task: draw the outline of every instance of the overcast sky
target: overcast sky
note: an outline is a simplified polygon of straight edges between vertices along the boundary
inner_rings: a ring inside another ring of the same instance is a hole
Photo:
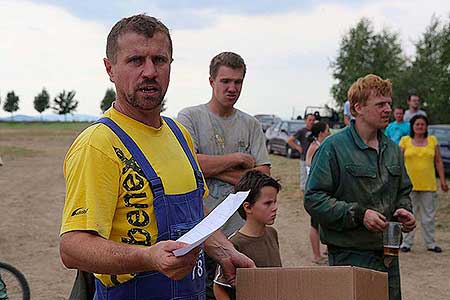
[[[33,105],[33,98],[45,87],[53,98],[64,89],[76,91],[76,98],[79,102],[77,113],[100,115],[100,102],[107,88],[114,86],[108,80],[102,61],[105,51],[106,37],[110,29],[120,18],[143,12],[161,19],[171,30],[174,47],[174,58],[169,89],[166,115],[174,116],[184,107],[207,102],[212,94],[208,81],[208,70],[210,59],[221,51],[234,51],[243,57],[247,65],[247,72],[242,93],[237,107],[251,114],[272,113],[285,117],[301,114],[306,106],[332,104],[330,89],[333,82],[329,65],[336,56],[342,36],[363,17],[369,18],[374,24],[376,30],[386,27],[399,33],[405,53],[411,56],[414,52],[413,43],[418,39],[430,22],[432,14],[445,20],[450,12],[450,1],[446,0],[318,1],[281,0],[227,1],[190,0],[76,1],[36,1],[0,0],[0,96],[2,100],[0,116],[8,115],[3,109],[3,101],[7,92],[14,90],[20,98],[18,114],[36,115]]]

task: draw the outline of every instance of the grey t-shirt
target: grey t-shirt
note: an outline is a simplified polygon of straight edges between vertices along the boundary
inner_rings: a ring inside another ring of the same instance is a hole
[[[403,119],[404,122],[410,122],[413,116],[418,115],[422,115],[427,116],[426,112],[422,110],[419,109],[418,111],[414,112],[410,112],[409,108],[408,110],[405,111]]]
[[[208,108],[207,104],[200,105],[186,108],[179,112],[177,119],[189,132],[193,138],[195,151],[200,154],[213,155],[222,155],[230,153],[241,152],[250,154],[256,159],[256,166],[266,165],[270,165],[269,157],[265,145],[265,138],[259,122],[253,117],[241,111],[236,109],[235,113],[229,117],[223,118],[211,112]],[[206,182],[209,190],[209,196],[204,202],[207,208],[212,210],[226,198],[233,191],[233,185],[214,178],[206,178]],[[237,212],[222,228],[227,237],[241,227],[245,223]]]

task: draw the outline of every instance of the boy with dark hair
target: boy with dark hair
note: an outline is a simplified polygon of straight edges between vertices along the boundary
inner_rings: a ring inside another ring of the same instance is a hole
[[[252,259],[257,267],[281,267],[281,262],[277,231],[272,227],[268,226],[274,223],[278,206],[277,201],[277,195],[281,188],[277,180],[257,170],[247,171],[234,188],[234,192],[251,190],[249,195],[237,211],[245,221],[243,227],[230,236],[230,240],[237,249]],[[222,300],[235,299],[235,291],[224,279],[219,265],[214,283],[214,294],[217,300]]]

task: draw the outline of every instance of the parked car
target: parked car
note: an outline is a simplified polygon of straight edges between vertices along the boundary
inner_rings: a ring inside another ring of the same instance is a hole
[[[443,162],[445,171],[445,173],[450,174],[450,125],[432,125],[428,126],[428,131],[430,135],[434,135],[437,139],[439,144],[440,150],[442,157]]]
[[[268,128],[265,134],[266,136],[266,144],[268,152],[271,153],[275,152],[284,155],[289,158],[300,157],[300,153],[296,150],[290,147],[287,142],[289,137],[299,130],[306,126],[304,120],[281,120],[272,126]]]
[[[276,123],[281,120],[280,118],[275,115],[263,114],[258,114],[254,116],[260,123],[263,131],[264,132],[266,132],[267,129]]]

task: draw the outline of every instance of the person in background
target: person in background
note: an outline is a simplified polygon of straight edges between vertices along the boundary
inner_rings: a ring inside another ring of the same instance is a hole
[[[318,122],[313,125],[311,129],[311,133],[309,137],[310,141],[310,145],[307,152],[306,157],[307,174],[309,175],[310,168],[313,157],[320,145],[326,137],[330,135],[330,129],[327,123],[322,122]],[[313,254],[313,263],[320,265],[327,264],[327,258],[321,254],[320,248],[319,229],[319,224],[315,218],[311,218],[311,225],[309,237]]]
[[[234,233],[230,238],[230,240],[238,251],[252,259],[257,267],[282,267],[277,232],[272,226],[275,220],[278,206],[277,200],[277,196],[281,188],[280,184],[273,178],[257,170],[250,170],[240,180],[235,187],[234,192],[250,190],[250,193],[238,210],[239,213],[245,221],[244,226]],[[226,281],[221,271],[221,267],[218,267],[214,284],[214,294],[217,300],[222,300],[235,299],[235,290]]]
[[[344,123],[347,127],[348,126],[350,125],[350,121],[354,119],[354,117],[351,112],[350,107],[350,103],[348,99],[344,104],[344,113],[343,111],[344,117]]]
[[[176,241],[181,235],[201,221],[205,211],[203,199],[209,194],[193,148],[192,139],[186,129],[172,119],[161,116],[161,106],[169,84],[173,50],[169,29],[156,18],[141,14],[122,19],[114,25],[107,38],[105,68],[110,80],[115,85],[117,98],[113,104],[96,123],[90,126],[79,135],[69,149],[64,162],[64,174],[66,182],[66,197],[61,226],[60,255],[65,266],[95,274],[95,300],[152,299],[205,299],[204,250],[221,264],[230,284],[234,282],[236,267],[253,267],[253,262],[243,254],[239,253],[221,231],[217,231],[204,243],[183,256],[176,257],[172,252],[187,245]]]
[[[406,171],[400,149],[394,142],[385,136],[383,132],[389,122],[391,107],[392,83],[388,80],[384,80],[378,76],[370,74],[354,82],[348,92],[351,112],[355,117],[347,127],[323,141],[313,158],[305,194],[304,205],[309,214],[319,222],[321,241],[328,246],[328,260],[330,266],[358,266],[388,273],[389,300],[401,300],[399,257],[384,262],[382,233],[390,221],[402,222],[402,230],[409,232],[415,228],[415,221],[411,206],[410,194],[412,186]]]
[[[300,188],[303,193],[307,177],[306,166],[305,161],[306,155],[310,142],[308,138],[311,132],[311,129],[316,120],[314,114],[307,114],[305,117],[305,127],[299,130],[293,135],[289,137],[287,142],[290,147],[297,150],[300,154]]]
[[[246,72],[246,66],[242,57],[232,52],[222,52],[211,60],[209,70],[209,82],[212,89],[211,100],[207,103],[185,108],[179,112],[177,119],[190,133],[193,138],[195,151],[197,154],[201,170],[204,174],[210,192],[204,202],[206,207],[211,210],[221,203],[232,191],[234,186],[246,171],[255,169],[270,175],[270,162],[265,143],[265,136],[257,119],[235,107],[241,93]],[[212,286],[217,264],[206,255],[206,266],[207,276],[206,281],[207,299],[213,299],[213,291]],[[244,221],[236,211],[221,229],[228,237],[243,225]]]
[[[413,117],[410,122],[410,136],[406,136],[402,138],[399,145],[404,155],[406,168],[413,185],[413,189],[411,197],[414,216],[420,215],[421,219],[422,233],[427,250],[438,253],[443,251],[435,242],[435,218],[437,207],[437,198],[433,197],[433,193],[437,191],[436,180],[436,169],[439,176],[440,186],[443,192],[448,192],[448,187],[446,181],[442,159],[437,139],[433,136],[428,136],[428,120],[426,116],[419,114]],[[403,243],[400,248],[402,252],[410,252],[413,244],[415,234],[415,230],[404,235]]]
[[[386,136],[390,138],[392,140],[397,144],[399,144],[400,140],[403,136],[405,136],[409,135],[410,131],[410,125],[408,122],[404,122],[403,120],[404,114],[403,108],[399,107],[395,108],[393,113],[394,117],[395,120],[389,124],[385,131]]]
[[[403,121],[406,122],[410,122],[413,116],[417,115],[418,114],[422,115],[427,116],[426,112],[420,109],[420,97],[414,94],[410,94],[407,100],[408,110],[405,111]]]

